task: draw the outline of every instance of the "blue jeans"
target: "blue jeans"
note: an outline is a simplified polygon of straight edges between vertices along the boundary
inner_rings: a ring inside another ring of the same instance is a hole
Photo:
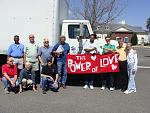
[[[66,62],[67,61],[63,61],[61,62],[57,62],[58,74],[59,75],[58,80],[59,83],[65,85],[66,84],[67,76]]]
[[[2,77],[2,81],[4,86],[4,89],[8,90],[8,87],[11,87],[11,83],[4,77]],[[19,82],[17,78],[15,85],[15,86],[19,86]],[[11,78],[12,81],[14,78]]]
[[[136,73],[137,72],[133,71],[133,68],[134,64],[132,63],[130,64],[128,64],[128,78],[129,76],[128,86],[127,90],[132,91],[130,90],[135,91],[136,91],[135,79],[135,75]]]
[[[46,77],[41,77],[42,81],[42,90],[46,90],[50,88],[51,89],[57,89],[57,87],[53,85],[54,82],[48,78]]]

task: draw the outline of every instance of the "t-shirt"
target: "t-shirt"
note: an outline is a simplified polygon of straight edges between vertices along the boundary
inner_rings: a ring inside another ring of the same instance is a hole
[[[107,44],[105,44],[103,48],[103,54],[108,54],[112,52],[109,52],[105,49],[112,49],[110,50],[115,51],[115,45]]]
[[[83,47],[83,51],[85,49],[90,49],[97,48],[98,50],[98,46],[96,41],[95,40],[92,44],[90,41],[90,40],[86,42]],[[83,53],[88,54],[92,54],[97,52],[94,50],[93,51],[87,52],[86,51]]]
[[[119,61],[123,61],[127,60],[125,49],[126,49],[126,45],[124,43],[122,47],[120,47],[118,46],[116,50],[119,54]]]
[[[10,67],[9,68],[7,64],[4,64],[2,67],[2,73],[7,73],[7,75],[11,78],[15,77],[13,76],[16,75],[17,75],[17,69],[16,65],[14,65]]]
[[[55,65],[53,65],[50,67],[49,68],[48,65],[44,66],[42,68],[42,72],[40,73],[48,76],[52,76],[50,77],[55,78],[56,74],[58,73],[57,69]]]

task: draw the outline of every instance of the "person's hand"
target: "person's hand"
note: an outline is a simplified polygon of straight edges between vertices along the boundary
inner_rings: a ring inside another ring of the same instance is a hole
[[[132,72],[132,74],[136,74],[137,69],[133,69]]]
[[[22,93],[22,88],[20,88],[19,93]]]
[[[34,85],[32,90],[35,91],[36,91],[35,87]]]
[[[44,66],[46,65],[42,62],[41,65]]]
[[[12,87],[15,87],[15,85],[14,81],[10,81]]]

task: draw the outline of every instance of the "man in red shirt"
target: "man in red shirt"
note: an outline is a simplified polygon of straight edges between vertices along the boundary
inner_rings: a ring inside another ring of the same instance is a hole
[[[5,93],[8,94],[9,94],[8,86],[11,87],[15,87],[19,85],[17,78],[17,69],[16,65],[13,64],[13,59],[14,58],[10,57],[8,58],[7,59],[7,64],[4,64],[2,67],[2,72],[3,78],[2,76],[2,81],[4,85]]]

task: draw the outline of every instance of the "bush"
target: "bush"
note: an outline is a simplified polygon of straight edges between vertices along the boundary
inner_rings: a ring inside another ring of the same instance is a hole
[[[137,45],[138,41],[138,39],[136,34],[135,32],[131,38],[131,41],[132,45]]]

